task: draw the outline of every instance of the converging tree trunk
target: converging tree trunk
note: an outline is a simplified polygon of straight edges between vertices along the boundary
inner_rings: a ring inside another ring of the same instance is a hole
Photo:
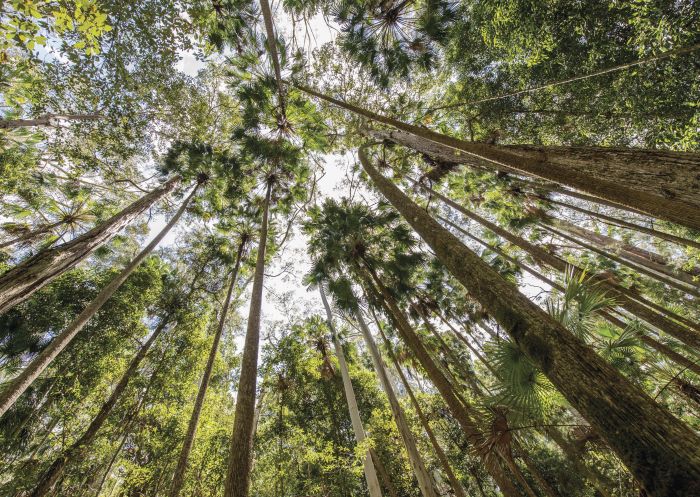
[[[366,437],[359,412],[358,406],[341,343],[334,329],[332,318],[332,314],[321,285],[319,285],[319,289],[321,297],[327,316],[327,321],[332,337],[341,375],[346,400],[356,441],[360,445]],[[370,497],[382,497],[381,489],[374,465],[369,449],[363,461],[363,467]]]
[[[98,114],[46,114],[36,118],[28,119],[0,119],[0,129],[11,129],[23,127],[54,126],[56,122],[61,120],[70,121],[96,121],[104,118],[105,116]]]
[[[40,478],[31,495],[33,497],[42,497],[50,493],[65,469],[72,461],[82,459],[86,450],[93,441],[127,387],[131,379],[136,373],[142,361],[146,356],[153,344],[169,324],[172,314],[166,314],[148,339],[133,358],[112,392],[86,430],[73,444],[60,455]]]
[[[396,371],[416,413],[429,439],[437,457],[448,479],[456,497],[467,497],[466,491],[456,476],[444,451],[438,441],[430,425],[427,417],[420,406],[407,379],[404,374],[387,338],[384,333],[378,322],[377,327],[385,345],[395,370]]]
[[[683,423],[630,383],[610,365],[504,279],[492,268],[464,245],[373,167],[363,146],[359,155],[363,167],[381,193],[403,216],[435,253],[438,258],[475,299],[495,318],[518,346],[544,373],[567,399],[603,437],[649,494],[656,497],[694,496],[700,483],[700,438]]]
[[[438,495],[431,477],[419,452],[413,434],[410,429],[403,409],[399,403],[375,342],[359,308],[356,308],[354,313],[366,344],[371,356],[376,373],[386,394],[401,437],[407,452],[410,463],[422,494],[425,497],[437,497]]]
[[[185,437],[178,460],[169,493],[170,497],[178,497],[184,484],[188,461],[193,446],[199,420],[213,369],[214,363],[218,353],[219,345],[236,285],[237,278],[247,239],[244,235],[240,241],[224,304],[221,310],[216,331],[213,338],[212,343],[191,415]]]
[[[224,497],[248,497],[252,459],[252,449],[255,412],[259,343],[260,339],[260,323],[261,313],[269,214],[273,184],[272,179],[268,179],[266,195],[264,202],[262,222],[260,229],[258,249],[252,292],[237,395],[234,423],[229,452],[229,460],[224,489]]]
[[[0,395],[0,415],[4,414],[15,402],[19,397],[39,376],[84,327],[88,322],[111,297],[176,224],[185,211],[191,200],[199,189],[201,181],[183,202],[177,212],[166,225],[154,238],[119,274],[108,283],[77,317],[69,324],[67,328],[52,340],[50,344],[35,357],[17,377],[10,381]]]
[[[73,268],[98,248],[108,242],[121,230],[147,209],[176,188],[180,181],[180,177],[174,177],[158,188],[147,194],[100,225],[66,243],[42,251],[9,270],[0,277],[0,313],[4,313],[11,308],[27,299],[35,292],[69,269]]]

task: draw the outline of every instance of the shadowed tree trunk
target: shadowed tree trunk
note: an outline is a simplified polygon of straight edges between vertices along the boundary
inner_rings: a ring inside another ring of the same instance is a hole
[[[364,267],[364,282],[369,292],[383,308],[404,341],[410,349],[446,402],[450,411],[462,429],[473,450],[478,453],[483,446],[485,439],[478,426],[453,386],[445,375],[431,357],[424,345],[396,303],[369,267]],[[481,454],[484,465],[502,492],[508,497],[521,495],[501,466],[495,454]]]
[[[426,128],[406,123],[347,103],[298,84],[294,84],[298,89],[349,111],[414,135],[417,141],[437,143],[457,150],[487,164],[496,169],[504,166],[517,171],[565,185],[622,205],[627,205],[650,215],[696,229],[700,229],[700,204],[687,202],[685,190],[676,190],[696,174],[691,186],[691,192],[700,190],[700,154],[688,153],[670,153],[662,157],[649,155],[646,163],[652,162],[654,167],[648,166],[647,174],[664,184],[663,193],[654,193],[627,187],[623,181],[637,170],[637,162],[624,162],[624,157],[618,153],[618,162],[626,164],[608,174],[595,174],[599,171],[591,165],[591,172],[571,170],[567,165],[551,161],[546,157],[532,156],[524,151],[515,152],[503,147],[475,142],[469,142],[436,132]],[[665,182],[665,165],[668,161],[679,169],[677,181]],[[630,153],[645,153],[629,149]],[[609,153],[615,156],[617,150]],[[619,178],[614,177],[615,172],[619,174]]]
[[[258,360],[260,336],[260,325],[267,239],[268,235],[269,210],[273,185],[273,181],[269,178],[264,203],[263,215],[259,238],[258,251],[245,340],[237,396],[234,423],[229,452],[229,460],[225,483],[224,492],[224,497],[248,497],[250,470],[252,463],[252,448],[255,412]]]
[[[190,201],[199,189],[201,181],[183,202],[177,212],[166,225],[146,247],[114,278],[108,283],[77,317],[70,323],[66,329],[53,339],[49,345],[33,359],[19,375],[8,383],[0,395],[0,415],[4,414],[15,402],[19,397],[39,376],[82,329],[87,323],[112,296],[143,261],[147,257],[178,221],[185,211]]]
[[[700,483],[700,439],[691,429],[630,383],[610,365],[520,292],[411,200],[370,164],[365,148],[360,148],[361,164],[374,184],[433,250],[438,258],[475,299],[495,318],[518,346],[544,373],[557,388],[607,442],[649,494],[656,497],[694,496]]]
[[[415,396],[412,389],[399,364],[392,350],[391,345],[377,321],[377,327],[385,345],[390,358],[415,411],[429,439],[439,461],[443,469],[449,480],[456,497],[467,497],[466,491],[456,476],[443,449],[440,445],[431,427],[427,418]]]
[[[0,119],[0,129],[13,129],[23,127],[50,126],[54,126],[54,121],[58,120],[75,121],[96,121],[104,118],[104,116],[100,114],[48,114],[32,119]]]
[[[637,295],[632,294],[629,290],[609,280],[598,275],[591,275],[592,279],[605,289],[609,296],[613,297],[618,305],[642,320],[663,331],[686,344],[700,350],[700,327],[695,323],[661,307]],[[558,257],[489,221],[439,193],[426,186],[411,179],[413,183],[451,207],[490,230],[514,245],[522,249],[540,264],[549,266],[560,272],[565,272],[570,268],[574,270],[576,274],[582,274],[583,270]],[[678,324],[660,313],[665,313],[686,325]]]
[[[360,444],[365,440],[365,433],[360,416],[358,407],[347,365],[341,343],[335,331],[332,320],[332,314],[324,293],[323,288],[319,284],[319,289],[322,301],[326,310],[328,327],[331,333],[338,362],[349,412],[353,429],[357,443]],[[364,471],[368,486],[370,497],[381,497],[381,490],[371,455],[368,451],[364,459]]]
[[[172,191],[180,182],[180,177],[174,177],[163,185],[147,194],[100,225],[68,242],[40,252],[9,270],[0,277],[0,314],[27,299],[35,292],[89,256],[92,252],[112,239],[116,234],[157,201]]]
[[[62,219],[56,222],[44,224],[41,225],[32,230],[30,230],[21,235],[7,241],[0,243],[0,249],[1,249],[20,243],[32,241],[50,232],[59,226],[66,223],[66,221]]]
[[[184,484],[189,456],[193,446],[199,420],[219,347],[219,343],[225,326],[228,313],[230,307],[245,246],[248,239],[243,235],[238,248],[235,264],[232,272],[226,297],[222,308],[217,327],[212,343],[189,422],[188,427],[178,460],[169,492],[169,497],[178,497]]]
[[[438,497],[431,477],[419,452],[405,416],[403,409],[400,405],[385,369],[381,356],[375,342],[360,310],[356,309],[354,313],[373,361],[374,367],[381,384],[387,395],[391,409],[409,458],[410,463],[419,485],[423,497]]]

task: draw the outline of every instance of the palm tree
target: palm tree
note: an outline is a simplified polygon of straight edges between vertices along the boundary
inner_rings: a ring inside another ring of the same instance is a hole
[[[333,343],[341,374],[345,395],[356,441],[360,445],[365,439],[365,433],[360,416],[359,409],[349,373],[342,346],[333,324],[331,309],[327,301],[322,285],[319,283],[319,290],[326,313],[327,317],[327,324],[332,336]],[[381,490],[370,452],[368,451],[365,455],[363,462],[364,471],[367,482],[369,493],[371,497],[381,497]]]
[[[219,343],[225,326],[228,313],[232,301],[241,262],[250,237],[248,233],[243,232],[240,236],[235,262],[231,274],[227,292],[224,303],[221,309],[216,330],[201,380],[183,444],[180,453],[169,493],[170,497],[178,497],[184,484],[188,460],[193,446],[199,420],[213,369],[214,363],[218,353]]]
[[[176,188],[181,181],[177,175],[130,205],[98,226],[68,242],[42,251],[9,270],[0,277],[0,314],[27,299],[35,292],[69,269],[74,267],[101,246],[108,242],[121,230],[147,209]]]
[[[176,224],[187,208],[202,184],[207,180],[201,176],[200,180],[183,202],[175,214],[166,225],[129,263],[115,278],[110,281],[88,305],[68,326],[65,330],[55,337],[49,345],[33,359],[19,375],[8,383],[5,388],[0,394],[0,415],[4,414],[15,402],[24,391],[30,386],[82,329],[85,325],[111,297]]]
[[[632,385],[612,367],[517,290],[515,286],[505,281],[488,265],[414,203],[372,165],[364,146],[359,153],[362,165],[374,184],[434,251],[437,257],[467,290],[502,326],[521,350],[542,370],[557,388],[605,439],[647,491],[654,495],[692,495],[700,479],[700,441],[690,429]]]

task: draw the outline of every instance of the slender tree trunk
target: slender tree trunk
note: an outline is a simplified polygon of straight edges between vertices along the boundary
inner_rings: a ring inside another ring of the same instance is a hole
[[[53,126],[55,120],[82,121],[96,121],[104,118],[104,116],[100,114],[48,114],[32,119],[0,119],[0,129],[13,129],[22,127]]]
[[[213,369],[214,363],[218,353],[220,340],[224,330],[228,313],[236,285],[237,278],[247,239],[245,237],[240,240],[235,265],[232,272],[226,297],[220,314],[217,328],[212,343],[189,422],[185,438],[180,453],[169,492],[169,497],[178,497],[185,482],[185,475],[190,454],[193,447],[199,420]]]
[[[53,339],[51,343],[35,357],[17,377],[10,381],[0,395],[0,415],[4,414],[15,402],[24,391],[30,386],[82,329],[87,323],[123,284],[131,274],[152,251],[178,221],[199,188],[199,184],[192,191],[175,214],[167,224],[145,248],[114,278],[109,282],[78,316],[70,323],[66,329]]]
[[[277,41],[274,30],[273,16],[271,10],[270,5],[268,0],[260,0],[261,10],[266,31],[268,49],[272,63],[277,86],[280,111],[281,116],[284,117],[286,111],[284,87],[281,75],[281,68],[277,48]]]
[[[455,229],[462,234],[479,243],[545,283],[563,293],[565,288],[534,269],[519,261],[507,255],[497,247],[489,244],[472,235],[465,230],[443,217],[438,215],[438,219]],[[677,364],[700,375],[700,364],[694,362],[677,352],[667,345],[646,334],[642,334],[639,339],[648,346],[665,356]],[[605,311],[598,311],[597,313],[609,322],[622,330],[627,329],[627,324],[618,319]],[[452,326],[440,316],[438,316],[449,326]]]
[[[539,209],[532,212],[539,217],[542,223],[560,230],[564,231],[573,236],[587,241],[591,244],[595,244],[599,250],[611,252],[616,256],[630,262],[641,265],[647,269],[664,275],[695,287],[700,286],[699,282],[694,280],[693,275],[700,275],[700,268],[694,268],[687,272],[672,267],[667,259],[659,254],[635,247],[614,238],[578,226],[566,220],[549,215]]]
[[[680,237],[644,226],[620,219],[601,213],[593,211],[568,203],[563,202],[546,197],[541,196],[539,197],[552,204],[570,209],[589,216],[597,218],[610,224],[647,234],[676,244],[700,249],[700,243],[696,241]]]
[[[404,374],[391,348],[391,345],[378,323],[376,324],[384,342],[390,358],[406,392],[408,395],[413,407],[416,412],[436,454],[448,479],[456,497],[467,497],[466,491],[456,476],[443,449],[440,445],[430,425],[427,417],[420,406],[407,379]]]
[[[602,287],[610,296],[614,298],[619,306],[655,327],[662,330],[677,339],[690,346],[700,350],[700,326],[667,310],[661,311],[684,323],[685,327],[654,310],[662,309],[638,295],[631,295],[629,290],[598,275],[593,275],[590,277]],[[526,252],[539,264],[549,266],[564,274],[570,267],[578,275],[583,274],[583,270],[572,264],[558,257],[489,221],[421,183],[411,180],[415,184],[431,195],[435,196],[443,202]]]
[[[64,219],[56,222],[43,224],[36,228],[10,240],[0,243],[0,249],[6,248],[16,244],[31,241],[45,234],[50,232],[57,227],[65,223]]]
[[[386,468],[373,447],[370,447],[368,450],[374,465],[383,483],[385,488],[391,497],[399,497],[398,491],[396,489]]]
[[[392,412],[409,458],[410,463],[419,485],[423,497],[439,497],[431,477],[419,452],[413,435],[407,422],[405,414],[394,391],[375,342],[360,310],[356,308],[355,316],[373,361],[376,372],[381,384],[387,395]]]
[[[589,172],[575,171],[563,164],[551,161],[547,158],[527,156],[523,151],[516,153],[503,147],[474,142],[468,142],[421,127],[403,122],[347,103],[298,84],[294,84],[298,89],[349,111],[414,135],[420,139],[444,145],[462,152],[495,168],[503,166],[534,176],[539,177],[565,185],[622,205],[627,205],[653,216],[696,229],[700,229],[700,210],[698,204],[687,202],[683,191],[677,191],[673,188],[681,185],[682,181],[668,183],[663,194],[652,193],[627,187],[624,180],[636,171],[637,165],[633,162],[625,164],[630,173],[624,168],[613,170],[607,175],[598,173],[593,169]],[[686,153],[677,158],[673,154],[674,164],[680,165],[684,172],[679,172],[679,179],[684,176],[691,177],[700,170],[700,154]],[[671,158],[659,158],[652,171],[646,171],[649,175],[663,182],[665,176],[661,172],[665,161]],[[700,183],[691,187],[693,191],[700,190]],[[615,172],[619,174],[619,179],[614,177]]]
[[[695,495],[700,483],[700,438],[684,424],[630,383],[610,365],[520,292],[399,190],[391,181],[381,175],[371,164],[363,147],[360,151],[360,162],[374,184],[434,251],[439,259],[472,296],[478,300],[506,331],[514,341],[609,444],[649,494],[655,497]]]
[[[338,362],[353,429],[357,443],[360,444],[365,440],[365,434],[360,415],[355,395],[341,343],[334,329],[330,307],[327,302],[323,288],[319,286],[322,301],[324,305],[327,316],[327,323],[331,332]],[[381,497],[382,495],[380,486],[370,452],[365,455],[364,462],[364,471],[368,486],[370,497]]]
[[[371,268],[364,268],[364,280],[370,294],[374,295],[399,333],[444,399],[453,416],[460,425],[473,450],[478,453],[484,445],[484,437],[462,400],[448,379],[433,360],[424,345],[407,320],[390,294],[386,291],[378,277],[372,274]],[[521,495],[517,489],[501,467],[495,454],[481,454],[485,466],[502,492],[508,497]]]
[[[113,409],[126,389],[131,379],[136,373],[142,361],[157,338],[162,334],[170,320],[170,315],[166,315],[134,357],[112,392],[86,430],[73,444],[60,455],[40,478],[31,495],[33,497],[42,497],[50,493],[66,467],[74,461],[82,459],[88,446],[92,443],[98,432],[107,420]]]
[[[567,223],[561,223],[558,218],[555,222],[551,217],[538,223],[541,228],[561,238],[571,242],[583,248],[647,276],[661,283],[693,296],[700,297],[700,291],[697,287],[697,283],[688,275],[676,274],[668,268],[637,257],[631,257],[626,252],[621,255],[611,252],[608,247],[601,247],[601,242],[595,233],[586,230]]]
[[[253,443],[259,344],[260,340],[260,318],[261,318],[266,249],[268,233],[269,212],[273,183],[269,179],[264,204],[263,216],[260,232],[257,258],[245,340],[242,360],[234,423],[229,452],[229,460],[225,483],[224,497],[248,497],[250,480],[250,469],[252,465],[252,447]]]
[[[0,277],[0,314],[29,298],[32,294],[69,269],[74,267],[88,256],[96,249],[108,242],[123,228],[156,202],[169,193],[180,183],[180,177],[174,177],[163,185],[149,193],[100,225],[66,243],[42,251],[9,270]]]

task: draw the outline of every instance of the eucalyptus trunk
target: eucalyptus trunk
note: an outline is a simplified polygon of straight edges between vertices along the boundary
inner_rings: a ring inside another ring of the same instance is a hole
[[[614,299],[619,306],[655,327],[665,332],[689,346],[700,350],[700,326],[693,322],[645,299],[620,285],[598,275],[592,275],[591,278]],[[583,274],[583,270],[519,236],[515,235],[426,186],[411,179],[413,183],[451,207],[528,253],[538,264],[552,267],[558,271],[564,273],[570,268],[578,275]],[[682,325],[671,319],[660,313],[664,313],[683,324]],[[410,198],[404,196],[410,203]]]
[[[372,358],[375,370],[382,386],[388,398],[390,406],[400,434],[408,455],[413,472],[416,477],[421,493],[425,497],[439,497],[434,484],[416,445],[415,439],[410,429],[404,412],[394,390],[375,342],[360,310],[356,309],[354,314],[359,325],[365,342]]]
[[[248,497],[250,480],[250,469],[252,465],[252,449],[254,430],[258,359],[260,336],[260,324],[264,278],[266,249],[268,233],[269,212],[273,183],[269,179],[264,203],[263,216],[260,232],[257,257],[245,340],[236,403],[234,423],[229,452],[229,459],[224,490],[224,497]]]
[[[0,129],[14,129],[24,127],[53,126],[55,120],[80,121],[96,121],[104,118],[105,116],[98,114],[47,114],[31,119],[0,119]]]
[[[441,216],[438,216],[439,219],[459,232],[487,248],[548,285],[564,294],[565,288],[536,270],[516,259],[509,256],[497,247],[487,243],[471,234],[462,228]],[[641,334],[639,337],[642,342],[651,348],[662,354],[672,361],[681,366],[700,375],[700,363],[695,362],[690,360],[667,345],[647,334]],[[627,329],[627,324],[606,311],[601,310],[596,313],[621,330]],[[440,316],[439,316],[450,327],[452,326]]]
[[[211,377],[215,360],[218,353],[219,345],[236,285],[238,273],[247,240],[243,237],[239,244],[234,268],[232,272],[225,301],[220,314],[216,331],[212,343],[191,415],[184,441],[182,446],[169,492],[169,497],[178,497],[184,484],[188,461],[194,442],[198,425],[206,394]]]
[[[331,332],[335,351],[338,362],[344,389],[347,404],[356,441],[359,445],[365,440],[365,433],[359,412],[358,406],[341,343],[335,331],[332,320],[332,314],[324,293],[323,288],[319,286],[321,298],[325,308],[327,316],[327,323]],[[370,497],[382,497],[381,489],[372,459],[371,455],[368,451],[365,455],[363,462],[364,472],[368,487]]]
[[[454,493],[456,497],[467,497],[466,491],[456,476],[444,451],[438,441],[430,425],[427,417],[420,406],[407,379],[404,374],[394,354],[390,343],[377,323],[378,328],[384,342],[390,358],[415,411],[418,416],[422,426],[428,436],[436,455],[441,464],[443,470],[447,476]]]
[[[521,495],[500,464],[496,455],[490,453],[484,454],[480,452],[484,446],[485,438],[465,404],[446,375],[433,360],[426,348],[391,295],[386,290],[377,276],[372,273],[372,268],[365,268],[363,272],[364,276],[364,282],[370,294],[374,296],[383,308],[404,341],[423,368],[433,384],[438,390],[445,401],[450,411],[459,424],[474,453],[480,454],[487,470],[506,497],[513,497]]]
[[[109,241],[121,230],[147,209],[169,193],[180,183],[180,177],[174,177],[158,188],[147,194],[98,226],[68,242],[42,251],[17,265],[0,276],[0,314],[29,298],[32,294],[68,270],[73,268],[97,249]]]
[[[67,328],[53,339],[50,344],[37,355],[18,376],[9,382],[0,394],[0,415],[4,414],[16,401],[19,397],[40,375],[83,328],[87,323],[115,293],[133,272],[154,249],[178,221],[185,211],[191,200],[198,190],[201,183],[199,183],[184,201],[176,213],[165,226],[143,250],[115,277],[108,283],[77,317],[69,324]]]
[[[656,497],[695,495],[700,481],[700,438],[687,426],[633,385],[605,361],[504,279],[491,267],[433,219],[372,166],[363,147],[359,152],[362,165],[376,187],[401,214],[435,253],[437,257],[474,298],[495,318],[515,343],[542,371],[575,408],[582,414],[617,454],[648,493]]]
[[[433,131],[427,128],[403,122],[342,101],[297,84],[297,88],[309,94],[364,117],[412,134],[419,140],[436,143],[455,149],[495,169],[506,168],[568,186],[619,204],[629,206],[653,216],[695,229],[700,229],[700,211],[696,193],[696,202],[689,202],[685,199],[693,192],[700,192],[700,181],[693,179],[693,174],[700,178],[700,155],[695,153],[678,153],[658,158],[655,163],[651,154],[647,160],[647,176],[664,184],[664,190],[658,193],[627,187],[623,181],[637,171],[637,164],[631,160],[608,174],[597,174],[600,167],[595,167],[594,161],[590,161],[591,171],[569,169],[567,165],[550,160],[548,156],[540,157],[524,151],[515,151],[489,144],[465,141]],[[665,162],[671,162],[682,170],[675,174],[676,181],[665,182]],[[681,188],[686,181],[691,183],[689,192]],[[617,162],[623,161],[621,153]]]

